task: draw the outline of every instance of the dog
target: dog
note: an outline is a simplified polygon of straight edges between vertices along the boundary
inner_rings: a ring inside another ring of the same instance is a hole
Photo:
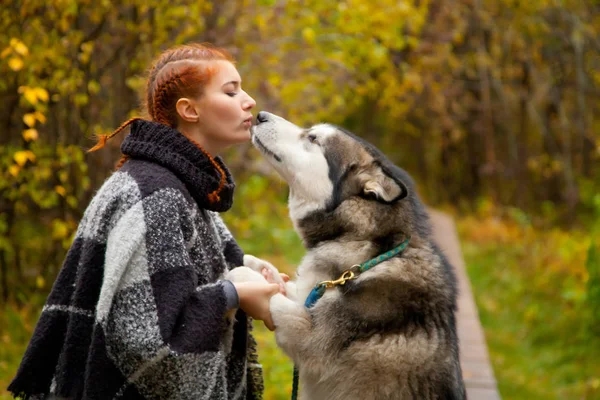
[[[459,399],[466,399],[460,364],[455,315],[457,292],[456,280],[452,267],[432,239],[427,214],[415,191],[414,183],[407,172],[393,164],[373,145],[345,130],[330,124],[318,124],[306,130],[274,114],[260,111],[252,131],[252,142],[289,186],[289,211],[292,222],[306,249],[306,254],[297,269],[295,282],[286,282],[286,295],[278,294],[272,297],[270,307],[277,343],[299,368],[301,400]],[[277,269],[266,261],[247,255],[243,267],[231,270],[229,278],[233,280],[261,280],[263,269],[270,270],[273,281],[281,283]],[[358,275],[326,290],[311,308],[305,307],[304,301],[318,282],[335,281],[348,270]],[[408,245],[403,252],[361,273],[356,270],[356,265],[384,254],[408,239]]]

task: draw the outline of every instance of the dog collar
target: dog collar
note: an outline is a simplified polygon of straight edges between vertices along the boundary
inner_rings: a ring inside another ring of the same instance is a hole
[[[357,279],[359,274],[364,272],[381,263],[403,252],[408,245],[411,238],[409,237],[398,246],[391,250],[365,262],[361,264],[355,264],[349,269],[343,272],[341,276],[337,280],[323,281],[316,284],[309,294],[305,302],[305,308],[312,308],[317,301],[324,295],[326,289],[337,286],[343,286],[349,280]]]

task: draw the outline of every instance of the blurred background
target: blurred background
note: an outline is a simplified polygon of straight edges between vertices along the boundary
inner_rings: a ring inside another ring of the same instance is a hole
[[[372,142],[416,178],[421,196],[428,205],[452,214],[458,226],[463,251],[501,395],[506,399],[600,399],[600,164],[600,2],[596,0],[347,0],[343,1],[245,0],[196,1],[192,0],[4,0],[0,12],[0,354],[0,399],[8,398],[6,388],[14,374],[79,221],[94,192],[115,167],[122,136],[112,140],[104,150],[87,155],[95,134],[108,134],[129,117],[140,115],[139,98],[150,62],[167,47],[188,42],[211,42],[233,52],[247,92],[257,100],[257,110],[268,110],[303,125],[324,121],[339,124]],[[223,216],[245,251],[263,257],[291,273],[304,252],[287,216],[287,189],[250,145],[242,145],[223,155],[238,183],[234,208]],[[256,324],[267,385],[266,399],[287,399],[291,382],[291,363],[274,345],[272,334]]]

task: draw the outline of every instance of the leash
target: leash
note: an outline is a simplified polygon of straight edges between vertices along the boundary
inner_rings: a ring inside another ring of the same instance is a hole
[[[411,238],[409,237],[398,246],[391,250],[361,264],[355,264],[349,269],[343,272],[341,276],[337,280],[323,281],[316,284],[309,294],[305,302],[305,307],[308,309],[312,308],[317,301],[323,296],[328,288],[345,285],[346,281],[357,279],[359,274],[360,274],[383,262],[388,260],[404,251],[408,245]],[[294,364],[292,395],[291,400],[297,400],[298,393],[299,373],[298,367]]]

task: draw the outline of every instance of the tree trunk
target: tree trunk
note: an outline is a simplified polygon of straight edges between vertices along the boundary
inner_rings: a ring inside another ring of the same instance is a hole
[[[582,161],[582,172],[587,178],[591,176],[592,153],[595,147],[594,141],[587,136],[587,125],[586,121],[587,111],[587,107],[585,94],[586,86],[586,79],[583,59],[585,51],[585,44],[581,30],[580,23],[577,24],[572,35],[572,43],[574,51],[576,80],[577,116],[576,125],[579,137]]]
[[[522,93],[520,94],[519,107],[519,138],[517,152],[518,150],[516,171],[519,188],[529,187],[526,185],[530,180],[527,165],[529,157],[527,146],[528,109],[528,98],[530,91],[530,65],[526,62],[522,62],[523,77],[521,82],[522,88]],[[519,208],[524,208],[527,203],[527,201],[524,196],[517,193],[516,198],[516,203]],[[520,192],[518,188],[516,192]]]

